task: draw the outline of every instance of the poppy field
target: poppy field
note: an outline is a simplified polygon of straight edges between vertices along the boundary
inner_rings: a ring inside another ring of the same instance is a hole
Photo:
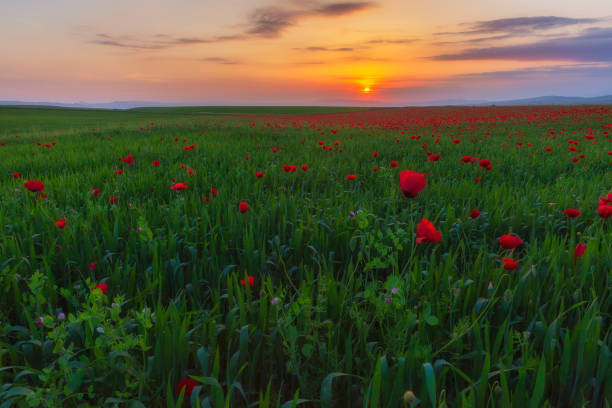
[[[465,107],[360,109],[340,108],[144,108],[119,111],[0,107],[0,407],[533,407],[612,407],[612,106]]]

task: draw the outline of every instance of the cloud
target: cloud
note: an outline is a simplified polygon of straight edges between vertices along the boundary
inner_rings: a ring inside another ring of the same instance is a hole
[[[321,51],[330,52],[350,52],[355,50],[354,48],[350,47],[339,47],[335,48],[320,46],[308,46],[310,47],[300,48],[293,48],[296,50],[310,51],[317,52]]]
[[[230,60],[222,57],[205,57],[201,58],[197,58],[198,61],[216,63],[227,65],[235,65],[239,64],[239,62],[234,60]]]
[[[577,77],[582,78],[587,77],[592,78],[599,77],[608,78],[612,73],[612,65],[578,64],[570,65],[556,65],[524,68],[512,70],[491,71],[470,73],[454,75],[451,80],[466,81],[481,81],[485,80],[504,81],[515,81],[546,80],[556,79],[570,77]]]
[[[589,24],[601,21],[600,19],[590,18],[571,18],[552,16],[537,16],[535,17],[524,17],[510,18],[464,23],[461,25],[467,26],[468,30],[445,32],[440,32],[435,34],[442,35],[471,34],[490,34],[528,32],[538,31],[570,26],[581,24]]]
[[[594,28],[585,29],[581,34],[572,37],[556,38],[540,41],[528,44],[502,46],[479,48],[470,48],[457,53],[437,55],[429,58],[434,60],[445,61],[474,60],[504,60],[527,61],[538,61],[555,60],[585,62],[612,61],[612,28]]]
[[[240,33],[216,36],[206,38],[198,37],[175,37],[165,34],[157,34],[149,38],[140,38],[132,36],[115,36],[105,33],[98,33],[90,43],[100,45],[138,50],[151,50],[168,48],[173,46],[207,44],[248,39],[256,37],[263,38],[277,38],[286,29],[297,24],[300,19],[318,17],[338,17],[377,7],[377,3],[366,1],[323,3],[316,1],[303,2],[296,2],[297,7],[279,6],[270,6],[258,8],[249,13],[245,30]],[[335,51],[348,51],[348,48],[339,48]]]
[[[341,2],[322,4],[315,2],[308,2],[297,8],[289,8],[285,6],[271,6],[263,7],[253,10],[249,15],[249,19],[246,34],[266,38],[274,38],[280,36],[281,32],[290,27],[296,25],[299,20],[304,18],[319,17],[335,17],[347,15],[357,12],[376,7],[376,3],[365,1],[358,1],[356,2]]]
[[[418,41],[417,39],[405,38],[400,38],[398,39],[375,39],[367,41],[367,44],[407,44],[412,43]]]
[[[90,43],[115,47],[146,50],[163,49],[173,46],[180,45],[202,44],[219,41],[215,39],[207,39],[191,37],[192,38],[181,37],[175,38],[165,34],[158,34],[149,39],[137,38],[133,36],[115,36],[105,33],[98,33]]]

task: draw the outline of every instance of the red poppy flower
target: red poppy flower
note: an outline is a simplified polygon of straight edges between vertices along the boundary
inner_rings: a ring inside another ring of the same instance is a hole
[[[437,231],[431,222],[427,219],[423,218],[417,227],[416,236],[417,234],[416,243],[429,242],[439,242],[441,239],[441,232]]]
[[[247,278],[249,286],[252,287],[254,286],[255,281],[253,276],[248,276]],[[243,279],[239,282],[241,282],[241,285],[245,286],[245,280]]]
[[[476,157],[467,156],[463,156],[461,159],[462,162],[465,163],[469,163],[474,162],[478,160]]]
[[[102,293],[106,295],[108,287],[107,283],[105,282],[101,284],[99,284],[94,286],[93,290],[97,290],[97,289],[101,290]]]
[[[43,183],[39,181],[33,180],[29,180],[24,183],[24,185],[29,191],[34,192],[38,192],[43,191],[45,187]]]
[[[94,262],[91,262],[89,267],[90,271],[93,271],[98,263],[97,261],[92,261]]]
[[[108,201],[111,203],[116,203],[118,200],[118,198],[116,197],[110,197]]]
[[[100,194],[100,190],[96,188],[95,188],[91,190],[91,194],[94,195],[98,195]]]
[[[606,219],[611,217],[612,215],[612,205],[606,204],[600,204],[598,207],[598,213],[602,218]]]
[[[122,162],[129,164],[127,165],[132,165],[134,161],[134,158],[130,155],[129,155],[122,159]]]
[[[216,188],[212,187],[210,188],[212,189],[210,189],[213,196],[214,197],[216,197],[218,194],[218,190]]]
[[[518,261],[515,261],[510,258],[504,257],[502,257],[501,260],[504,263],[503,268],[506,270],[512,270],[516,269],[519,265]]]
[[[119,175],[123,173],[123,170],[122,169],[118,169],[114,171],[115,174],[119,174]]]
[[[514,235],[513,235],[505,234],[507,235],[503,235],[499,238],[499,242],[502,247],[506,249],[513,249],[521,245],[523,242],[520,238]]]
[[[305,164],[301,166],[303,171],[307,171],[308,169],[308,165],[305,165]]]
[[[55,222],[56,227],[60,229],[63,229],[66,225],[66,220],[63,218],[61,218],[61,219]]]
[[[578,209],[570,208],[569,208],[564,211],[564,212],[566,216],[572,218],[576,218],[580,216],[581,214],[581,213]]]
[[[438,161],[440,159],[441,155],[439,154],[434,154],[429,157],[429,161],[432,162]]]
[[[255,174],[256,178],[262,178],[264,174],[263,172],[256,172]]]
[[[573,257],[576,258],[580,257],[585,253],[586,249],[586,245],[582,243],[580,243],[576,246]]]
[[[180,380],[177,386],[177,389],[176,394],[179,395],[184,388],[184,395],[186,396],[190,396],[193,390],[197,385],[197,382],[191,378],[185,378]]]
[[[244,213],[248,211],[249,209],[249,205],[245,202],[244,201],[239,203],[239,211],[242,213]]]
[[[482,178],[480,177],[476,177],[475,180],[476,183],[478,183],[482,181]]]
[[[160,166],[160,161],[158,160],[154,160],[153,162],[152,160],[152,165],[156,167]]]
[[[47,198],[47,195],[43,193],[38,193],[36,197],[38,199],[42,199]]]
[[[353,180],[357,179],[355,178],[357,177],[353,174],[349,174],[348,176],[347,174],[347,179],[352,181]]]
[[[492,168],[490,160],[486,159],[482,159],[484,160],[480,160],[479,165],[479,166],[488,170],[492,169]]]
[[[375,150],[372,154],[372,158],[373,156],[374,158],[378,156],[378,154]]]
[[[477,209],[473,209],[470,213],[470,217],[473,219],[477,218],[482,214]]]
[[[426,186],[425,174],[421,174],[410,170],[405,170],[400,173],[400,187],[404,198],[413,198],[417,196],[419,192],[423,190]]]
[[[12,172],[12,177],[16,179],[19,178],[20,174],[16,172],[14,172],[13,174]]]
[[[392,168],[394,168],[398,166],[398,163],[395,161],[391,161],[390,166]]]
[[[179,183],[181,182],[177,183],[172,186],[171,187],[172,190],[180,191],[181,190],[185,190],[189,187],[184,183]]]

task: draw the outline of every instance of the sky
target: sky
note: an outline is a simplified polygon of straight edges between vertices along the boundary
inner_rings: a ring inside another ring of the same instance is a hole
[[[344,105],[399,106],[453,100],[490,101],[549,95],[594,96],[612,94],[612,0],[516,0],[499,2],[488,0],[383,0],[361,1],[310,0],[102,0],[0,0],[0,100],[82,102],[140,101],[189,104],[240,105]]]

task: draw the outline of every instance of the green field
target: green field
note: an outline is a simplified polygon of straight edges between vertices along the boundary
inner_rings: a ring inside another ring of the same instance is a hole
[[[122,111],[0,106],[0,407],[441,407],[612,407],[612,218],[607,217],[612,198],[612,106],[556,107],[464,107],[377,109],[309,107],[221,107],[141,108]],[[413,198],[403,197],[399,173],[407,169],[424,174],[428,185]],[[417,242],[417,226],[425,218],[442,234],[438,242]],[[516,249],[503,249],[498,239],[508,233],[524,241]],[[45,183],[42,191],[32,192],[24,185],[29,179]],[[515,268],[504,268],[503,256],[519,263]],[[574,219],[564,213],[570,207],[582,213]],[[584,255],[574,256],[578,243],[586,244]],[[170,188],[184,182],[184,191]],[[478,160],[462,163],[464,155]]]

